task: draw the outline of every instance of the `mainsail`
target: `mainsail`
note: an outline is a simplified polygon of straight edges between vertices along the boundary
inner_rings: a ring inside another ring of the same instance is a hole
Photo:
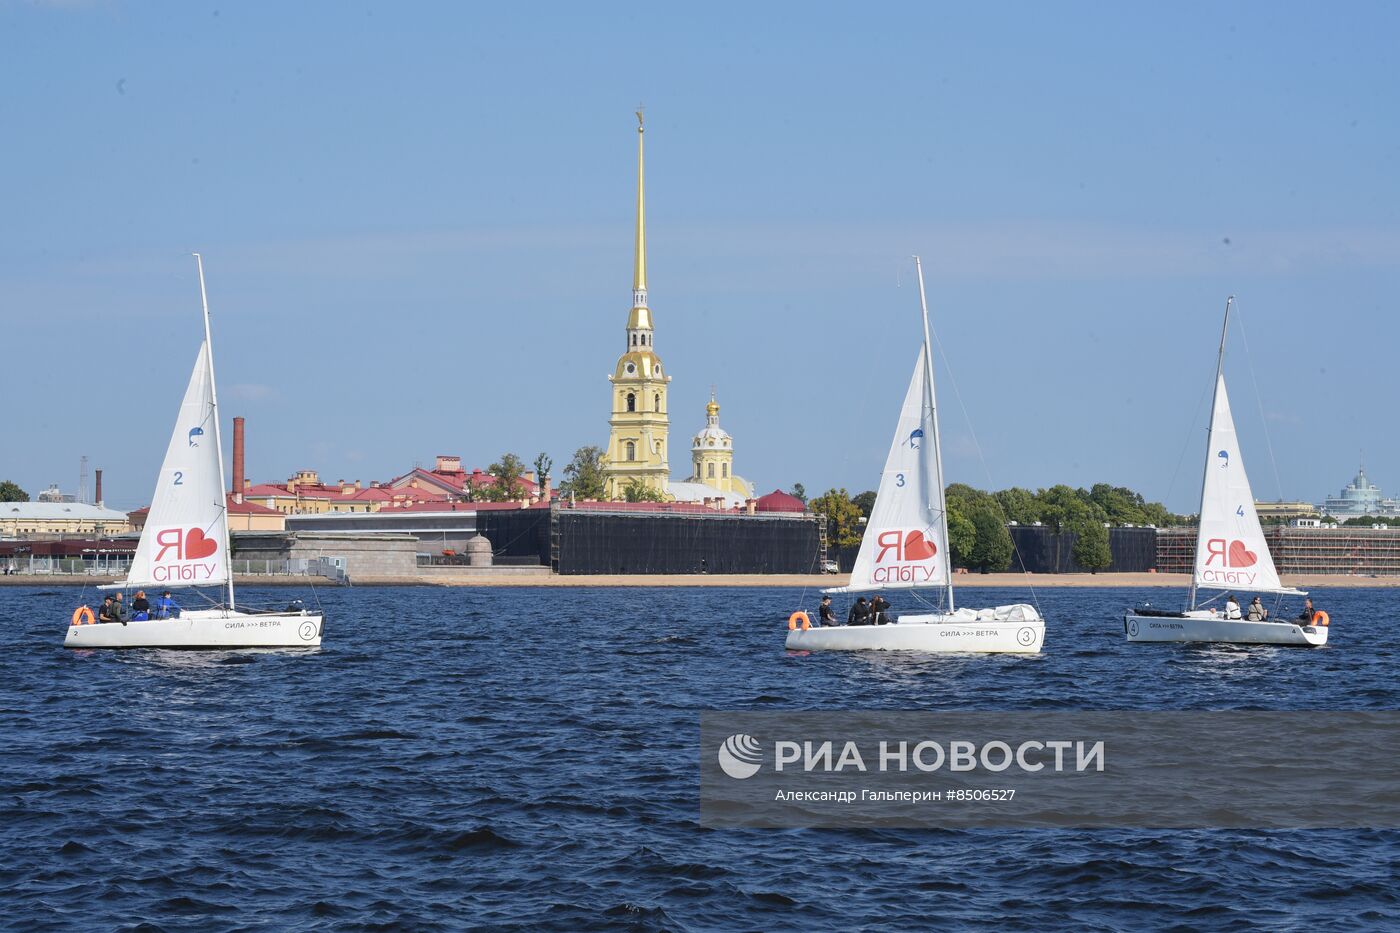
[[[1299,591],[1283,587],[1264,537],[1240,451],[1223,374],[1218,373],[1213,406],[1202,495],[1193,584],[1195,588],[1294,593]]]
[[[945,587],[949,585],[946,526],[933,466],[938,444],[924,347],[920,350],[883,471],[874,507],[870,515],[848,585],[824,591],[833,592]]]
[[[216,430],[212,365],[207,341],[201,345],[159,475],[150,510],[124,586],[129,588],[221,585],[229,580],[227,515]]]

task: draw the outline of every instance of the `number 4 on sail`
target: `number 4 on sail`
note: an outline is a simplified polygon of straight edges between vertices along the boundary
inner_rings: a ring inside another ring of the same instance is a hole
[[[1129,642],[1203,642],[1315,646],[1327,644],[1330,620],[1324,612],[1311,612],[1310,604],[1297,619],[1269,619],[1261,604],[1243,611],[1232,592],[1303,595],[1301,591],[1283,586],[1263,534],[1239,448],[1223,372],[1223,358],[1233,296],[1227,300],[1219,350],[1203,483],[1193,575],[1184,612],[1142,608],[1125,613],[1124,634]],[[1231,591],[1223,608],[1198,608],[1197,596],[1200,590]]]

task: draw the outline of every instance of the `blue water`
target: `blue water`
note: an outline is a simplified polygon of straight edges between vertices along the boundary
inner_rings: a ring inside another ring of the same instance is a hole
[[[373,588],[317,591],[329,618],[320,652],[71,652],[59,646],[78,592],[0,587],[0,923],[22,929],[80,929],[371,928],[741,929],[887,928],[1320,930],[1400,925],[1400,833],[1393,831],[715,831],[698,828],[698,712],[703,709],[1397,709],[1394,590],[1341,590],[1316,595],[1333,618],[1332,645],[1322,650],[1132,645],[1123,641],[1120,609],[1144,599],[1175,606],[1173,590],[1040,590],[1038,597],[1049,622],[1042,656],[936,657],[893,654],[788,655],[781,645],[797,590]],[[980,606],[1024,598],[1025,592],[962,591]],[[295,592],[247,590],[245,601],[282,604]]]

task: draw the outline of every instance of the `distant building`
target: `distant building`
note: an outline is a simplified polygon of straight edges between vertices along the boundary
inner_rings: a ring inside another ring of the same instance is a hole
[[[612,383],[609,441],[604,455],[605,493],[609,499],[622,499],[626,488],[635,481],[665,496],[669,482],[667,392],[670,380],[653,348],[654,328],[647,295],[644,190],[643,132],[639,113],[638,166],[634,275],[632,306],[627,323],[625,349],[608,380]]]
[[[1290,521],[1301,518],[1317,518],[1320,514],[1318,508],[1312,504],[1307,502],[1278,500],[1269,502],[1256,501],[1255,506],[1257,514],[1262,521]]]
[[[0,502],[0,537],[21,538],[44,538],[67,535],[108,536],[130,531],[128,516],[121,512],[95,505],[73,502],[69,501]]]
[[[438,456],[432,471],[417,467],[386,482],[373,482],[364,487],[359,480],[340,480],[334,484],[322,483],[316,470],[300,470],[284,483],[245,484],[241,501],[255,503],[286,515],[341,513],[368,513],[435,503],[447,509],[451,503],[484,498],[485,491],[497,483],[496,477],[477,468],[469,472],[462,469],[460,456]],[[526,471],[520,482],[522,499],[533,500],[543,496],[533,471]]]
[[[48,488],[39,492],[36,497],[36,501],[43,503],[66,503],[77,502],[75,495],[62,493],[57,484],[51,484]]]
[[[733,439],[719,424],[720,407],[712,394],[711,400],[706,407],[707,415],[706,425],[692,440],[692,474],[686,482],[690,484],[701,484],[719,492],[732,494],[739,504],[753,495],[752,487],[747,481],[733,472]]]
[[[1368,480],[1362,467],[1358,469],[1358,474],[1337,496],[1327,498],[1320,507],[1323,514],[1343,520],[1350,518],[1364,516],[1389,517],[1400,516],[1400,502],[1392,498],[1385,498],[1380,488]]]
[[[231,492],[227,497],[228,519],[230,531],[281,531],[285,529],[286,517],[283,512],[246,500],[239,501]],[[133,531],[143,531],[149,512],[149,506],[127,514]]]

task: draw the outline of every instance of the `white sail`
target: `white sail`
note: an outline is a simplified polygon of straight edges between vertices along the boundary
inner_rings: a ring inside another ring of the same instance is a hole
[[[949,584],[946,533],[946,523],[938,505],[939,498],[932,466],[938,441],[926,378],[928,368],[921,348],[900,414],[875,501],[848,586],[832,589],[826,592],[945,587]]]
[[[130,588],[220,585],[229,580],[226,502],[220,477],[221,463],[216,433],[212,370],[208,344],[202,342],[159,475],[150,510],[124,586]]]
[[[1203,487],[1193,584],[1199,589],[1238,589],[1247,592],[1298,592],[1282,585],[1264,537],[1241,455],[1230,407],[1224,377],[1221,373],[1217,378]]]

